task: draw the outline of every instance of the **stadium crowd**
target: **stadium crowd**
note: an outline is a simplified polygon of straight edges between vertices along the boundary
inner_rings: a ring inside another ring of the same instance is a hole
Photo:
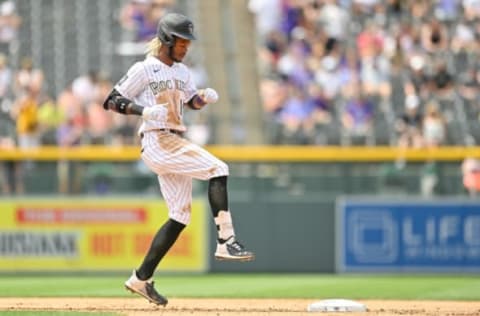
[[[480,48],[480,0],[249,0],[248,9],[255,15],[262,104],[269,130],[274,130],[271,144],[356,145],[386,145],[406,147],[440,146],[446,144],[471,145],[480,144],[480,66],[478,55]],[[139,142],[135,135],[138,118],[104,112],[100,104],[114,85],[107,76],[96,70],[80,75],[56,95],[48,95],[43,70],[35,67],[31,58],[26,57],[16,63],[18,67],[12,68],[10,60],[16,58],[17,34],[22,22],[15,9],[15,1],[5,0],[0,3],[0,148],[17,146],[22,148],[43,145],[74,146],[84,144],[124,145]],[[157,20],[175,5],[175,0],[126,0],[117,18],[125,32],[133,33],[133,41],[142,43],[155,35]]]
[[[470,0],[278,0],[250,0],[249,7],[256,15],[260,49],[261,89],[265,111],[278,131],[273,143],[338,144],[382,144],[419,147],[449,144],[469,145],[480,142],[477,126],[479,122],[479,65],[478,61],[480,26],[480,1]]]

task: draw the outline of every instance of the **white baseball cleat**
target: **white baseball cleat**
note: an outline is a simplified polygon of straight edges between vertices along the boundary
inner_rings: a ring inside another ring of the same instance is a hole
[[[226,240],[217,240],[217,246],[215,254],[215,258],[218,260],[237,261],[249,261],[254,260],[255,257],[253,252],[246,250],[244,246],[236,240],[234,236],[232,236]]]
[[[125,282],[125,288],[133,293],[139,294],[145,298],[153,304],[166,306],[168,302],[168,299],[157,292],[154,287],[154,283],[151,279],[144,281],[139,279],[136,275],[136,271],[134,270],[131,277]]]

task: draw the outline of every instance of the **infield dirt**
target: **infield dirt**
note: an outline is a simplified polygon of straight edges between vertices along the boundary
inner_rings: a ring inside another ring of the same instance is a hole
[[[397,315],[455,316],[480,315],[480,302],[438,301],[424,301],[362,300],[358,301],[367,306],[368,311],[361,313],[338,313],[306,312],[307,306],[317,300],[305,299],[225,299],[197,298],[193,299],[179,298],[171,298],[167,307],[157,307],[140,298],[22,298],[0,298],[0,313],[7,310],[12,311],[72,311],[95,312],[113,312],[122,315],[137,315],[141,316],[152,315],[176,316],[185,315],[204,315],[208,316],[237,315],[241,316],[264,315],[337,315],[342,314],[354,316],[360,315],[367,316],[374,315],[378,316]]]

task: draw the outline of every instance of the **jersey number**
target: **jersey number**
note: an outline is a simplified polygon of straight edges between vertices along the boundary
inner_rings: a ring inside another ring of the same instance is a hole
[[[182,100],[180,100],[179,105],[179,113],[180,117],[183,117],[184,103],[184,101]]]

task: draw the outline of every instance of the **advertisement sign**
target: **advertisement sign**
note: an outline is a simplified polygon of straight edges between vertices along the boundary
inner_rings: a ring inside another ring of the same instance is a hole
[[[156,199],[64,199],[50,198],[52,199],[0,200],[0,212],[2,219],[0,223],[0,271],[56,271],[79,270],[91,271],[100,270],[130,270],[140,265],[154,235],[167,219],[168,210],[164,202]],[[159,267],[162,271],[204,271],[206,267],[207,226],[205,222],[204,203],[200,201],[193,201],[191,222],[182,233]]]
[[[380,201],[373,199],[345,199],[338,202],[336,218],[337,270],[347,272],[406,271],[444,271],[451,272],[480,271],[480,201],[475,202],[446,200],[414,201]]]

